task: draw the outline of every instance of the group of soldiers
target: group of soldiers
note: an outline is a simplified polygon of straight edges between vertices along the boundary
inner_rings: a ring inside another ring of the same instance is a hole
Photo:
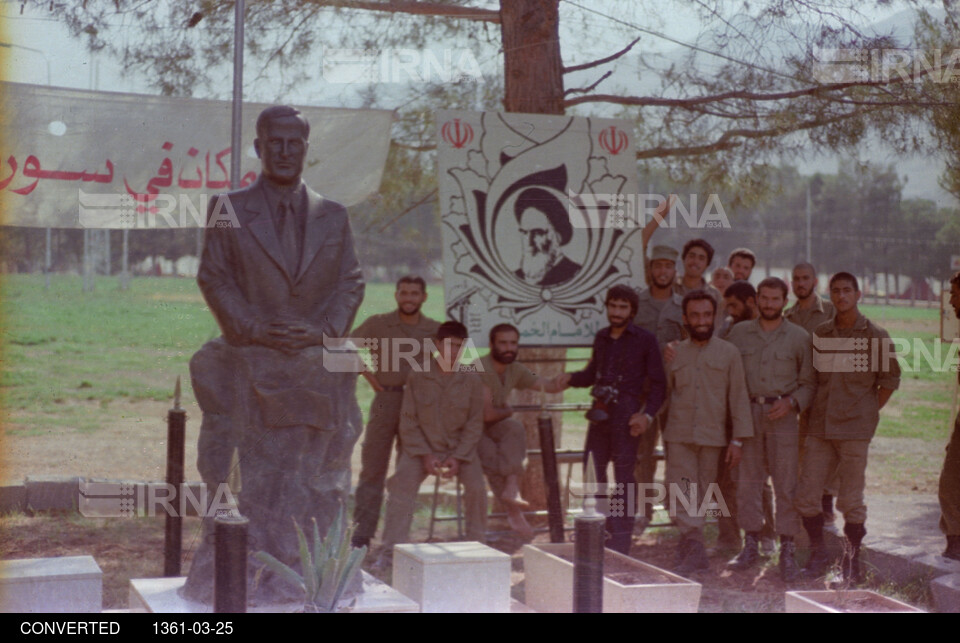
[[[519,492],[526,454],[525,430],[506,401],[513,389],[535,388],[552,393],[561,390],[555,379],[540,378],[516,360],[520,331],[506,323],[491,328],[489,339],[490,353],[469,369],[459,364],[468,329],[455,320],[441,323],[426,316],[420,309],[427,298],[425,281],[419,276],[405,276],[398,281],[395,293],[398,308],[393,312],[371,316],[350,334],[356,338],[376,338],[379,348],[379,369],[363,373],[375,391],[361,451],[361,469],[356,492],[354,547],[368,546],[375,534],[386,489],[389,495],[382,541],[388,557],[393,545],[408,539],[418,491],[426,476],[458,477],[464,488],[464,509],[467,538],[480,541],[485,539],[488,495],[484,475],[506,510],[511,527],[528,539],[534,534],[523,513],[529,506]],[[397,453],[394,475],[386,480],[395,440]],[[437,355],[423,354],[431,346],[437,348]]]
[[[647,287],[613,286],[605,295],[608,326],[596,333],[590,360],[583,370],[546,379],[516,361],[521,333],[508,323],[489,329],[490,353],[471,366],[459,364],[467,330],[460,322],[431,320],[420,310],[428,295],[422,277],[406,276],[396,284],[396,311],[372,316],[352,332],[353,337],[376,338],[382,343],[378,369],[363,373],[375,391],[362,446],[362,465],[356,495],[354,546],[369,545],[376,532],[385,489],[387,496],[382,556],[388,558],[393,545],[408,540],[418,489],[427,476],[458,477],[463,486],[467,539],[485,540],[488,485],[507,512],[510,527],[527,539],[534,534],[523,513],[530,507],[519,491],[526,453],[525,430],[507,401],[512,390],[531,388],[553,393],[571,386],[591,387],[592,405],[583,462],[593,461],[598,484],[607,485],[607,467],[613,463],[616,486],[606,488],[608,547],[628,554],[634,533],[649,524],[655,501],[664,499],[681,534],[673,567],[682,574],[709,569],[703,534],[707,506],[719,508],[719,546],[740,552],[727,564],[739,572],[753,568],[779,535],[779,567],[784,582],[824,575],[832,563],[824,543],[824,524],[835,521],[833,507],[843,514],[846,543],[840,567],[844,582],[861,582],[860,553],[867,515],[864,494],[868,448],[879,421],[879,412],[900,384],[900,370],[889,334],[859,312],[861,293],[856,276],[842,271],[829,278],[829,302],[817,294],[817,270],[806,262],[792,269],[793,306],[786,308],[790,286],[778,277],[766,277],[754,289],[749,280],[757,259],[752,251],[740,247],[706,280],[715,251],[706,240],[692,239],[680,251],[660,244],[650,250]],[[960,559],[960,447],[955,429],[941,480],[942,527],[949,541],[945,556]],[[795,539],[803,529],[808,535],[812,552],[802,571],[795,560]],[[654,495],[660,440],[665,452],[664,494]],[[951,279],[952,305],[960,311],[960,275]],[[386,479],[395,439],[398,443],[394,475]],[[409,359],[398,359],[400,341]],[[435,354],[424,354],[424,346],[435,346]],[[684,273],[677,277],[678,257]]]

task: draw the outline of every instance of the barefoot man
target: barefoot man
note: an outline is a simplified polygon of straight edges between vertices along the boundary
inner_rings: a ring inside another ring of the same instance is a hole
[[[552,393],[562,390],[555,381],[539,377],[516,360],[519,340],[519,330],[510,324],[498,324],[491,329],[489,335],[490,353],[481,359],[481,376],[484,386],[484,431],[478,446],[478,453],[490,486],[497,498],[501,500],[508,513],[510,527],[526,538],[531,538],[534,533],[522,514],[530,505],[520,496],[519,482],[526,454],[526,441],[525,428],[519,420],[512,418],[513,412],[507,400],[512,389],[537,389]]]

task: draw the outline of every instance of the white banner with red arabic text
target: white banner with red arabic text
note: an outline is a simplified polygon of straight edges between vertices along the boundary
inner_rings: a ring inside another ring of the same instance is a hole
[[[230,189],[229,172],[231,161],[231,102],[64,89],[4,82],[0,84],[0,223],[5,225],[64,228],[113,228],[198,227],[204,221],[208,197]],[[389,146],[392,111],[343,109],[298,106],[311,124],[310,145],[303,176],[305,183],[321,194],[350,207],[378,191]],[[256,117],[267,104],[246,103],[243,107],[243,132],[242,187],[255,181],[261,165],[253,150]]]

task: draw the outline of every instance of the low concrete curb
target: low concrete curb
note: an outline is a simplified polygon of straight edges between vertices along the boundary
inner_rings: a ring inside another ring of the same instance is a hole
[[[960,573],[955,573],[938,577],[932,581],[930,585],[936,607],[938,612],[956,613],[960,613]]]
[[[90,517],[131,516],[145,513],[165,516],[167,506],[177,507],[168,500],[168,491],[164,482],[131,481],[73,476],[28,476],[22,484],[5,484],[0,487],[0,513],[70,512],[78,511]],[[183,514],[187,516],[199,516],[196,499],[203,499],[205,486],[202,482],[186,482],[184,493]],[[91,491],[90,495],[84,495],[81,491]]]

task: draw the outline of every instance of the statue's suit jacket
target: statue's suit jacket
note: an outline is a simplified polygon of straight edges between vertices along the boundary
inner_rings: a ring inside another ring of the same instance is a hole
[[[279,315],[321,324],[327,334],[336,337],[346,337],[363,297],[364,287],[360,266],[356,256],[346,208],[338,203],[322,197],[306,187],[307,212],[300,265],[297,274],[290,275],[269,207],[261,186],[262,178],[248,188],[213,197],[208,208],[208,220],[214,219],[219,225],[207,228],[197,281],[228,343],[237,346],[250,345],[258,324],[264,325]],[[217,227],[227,222],[228,207],[232,207],[239,227]]]
[[[296,558],[299,544],[290,529],[291,517],[303,526],[316,517],[323,532],[346,500],[350,485],[350,455],[362,428],[360,409],[355,399],[356,373],[327,369],[324,347],[312,346],[290,355],[251,341],[275,317],[306,321],[321,326],[328,335],[345,338],[362,299],[364,286],[345,207],[307,189],[303,247],[298,274],[290,274],[260,182],[249,188],[212,198],[207,215],[216,225],[207,228],[198,278],[200,288],[224,335],[207,343],[191,358],[190,369],[194,392],[203,414],[198,443],[197,467],[209,489],[219,489],[235,469],[231,458],[237,452],[243,490],[239,500],[241,513],[250,520],[249,537],[261,549],[288,563]],[[184,591],[192,600],[212,601],[214,566],[213,546],[205,538],[195,555]],[[288,601],[291,592],[275,577],[263,577],[252,597],[262,603]]]
[[[217,224],[207,228],[198,276],[198,284],[224,335],[207,343],[191,358],[190,369],[194,393],[203,413],[198,450],[198,468],[208,484],[225,481],[234,447],[240,445],[243,427],[307,426],[341,430],[346,441],[361,429],[352,389],[356,375],[327,372],[322,347],[309,347],[293,355],[252,343],[258,327],[280,316],[320,324],[329,337],[346,337],[363,296],[364,286],[345,207],[306,188],[307,209],[301,261],[296,275],[289,272],[268,204],[259,181],[248,188],[211,198],[207,218]]]

